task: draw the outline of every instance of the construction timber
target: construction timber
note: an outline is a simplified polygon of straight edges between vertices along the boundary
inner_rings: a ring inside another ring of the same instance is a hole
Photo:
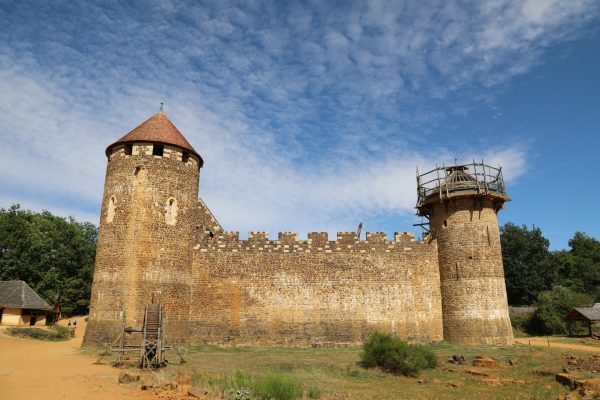
[[[126,327],[126,312],[122,312],[121,330],[118,336],[100,357],[97,362],[98,363],[106,356],[113,354],[117,356],[117,360],[113,365],[118,366],[129,364],[138,366],[143,369],[149,368],[154,369],[159,368],[168,364],[164,354],[169,350],[174,350],[180,358],[180,364],[185,362],[178,349],[173,347],[168,344],[166,335],[164,329],[164,311],[160,303],[153,302],[146,305],[145,309],[143,326],[140,328]]]

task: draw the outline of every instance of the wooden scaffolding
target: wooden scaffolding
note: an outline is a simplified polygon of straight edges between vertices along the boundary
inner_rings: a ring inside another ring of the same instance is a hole
[[[169,350],[174,350],[179,357],[180,363],[184,363],[185,361],[178,349],[168,344],[166,335],[164,329],[164,311],[160,303],[153,303],[146,304],[143,324],[141,328],[126,327],[126,314],[122,311],[122,316],[120,332],[113,342],[101,356],[97,361],[98,364],[105,356],[112,355],[117,355],[117,360],[114,364],[115,366],[128,365],[136,365],[143,369],[148,368],[159,368],[166,365],[167,361],[164,354]]]

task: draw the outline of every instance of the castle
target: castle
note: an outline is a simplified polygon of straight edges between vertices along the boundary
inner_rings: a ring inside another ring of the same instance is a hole
[[[240,240],[238,232],[225,232],[198,195],[200,170],[204,160],[161,111],[106,148],[107,165],[88,326],[83,345],[101,345],[109,343],[118,335],[123,315],[128,326],[140,326],[144,318],[144,306],[158,297],[166,312],[166,331],[171,341],[182,343],[208,343],[234,345],[267,345],[322,346],[359,343],[373,331],[385,331],[414,342],[446,341],[468,344],[513,344],[513,336],[508,313],[497,213],[508,199],[500,169],[477,163],[436,169],[417,177],[418,214],[429,219],[429,233],[419,242],[411,233],[395,233],[393,240],[388,240],[385,233],[366,232],[366,240],[360,240],[355,232],[340,232],[333,241],[323,232],[308,233],[308,240],[300,240],[294,232],[280,232],[277,240],[270,240],[266,232],[251,232],[247,240]]]

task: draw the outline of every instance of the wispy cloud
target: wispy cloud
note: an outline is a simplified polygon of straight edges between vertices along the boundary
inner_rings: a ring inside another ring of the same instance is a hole
[[[0,8],[0,129],[4,153],[0,160],[0,182],[12,192],[3,194],[2,201],[12,200],[86,217],[98,210],[105,167],[103,148],[153,113],[161,100],[166,101],[166,112],[207,160],[201,179],[201,194],[228,230],[293,230],[353,229],[357,218],[379,218],[382,214],[403,215],[410,222],[415,196],[414,168],[471,156],[504,164],[506,178],[514,180],[528,167],[525,162],[528,143],[500,143],[474,146],[468,135],[449,144],[435,141],[438,125],[448,114],[465,113],[484,97],[491,103],[502,84],[540,64],[545,48],[586,34],[600,9],[594,0],[473,3],[469,5],[451,1],[430,3],[369,1],[333,6],[327,3],[286,5],[254,1],[241,5],[222,2],[209,6],[171,2],[125,5],[3,3]],[[71,207],[64,207],[64,198],[73,199]]]

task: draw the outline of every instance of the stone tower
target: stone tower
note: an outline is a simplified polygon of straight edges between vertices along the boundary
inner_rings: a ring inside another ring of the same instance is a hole
[[[513,335],[508,310],[497,214],[505,202],[510,200],[506,192],[501,170],[481,163],[436,168],[422,175],[417,174],[418,186],[417,214],[429,218],[430,237],[437,241],[441,289],[444,339],[450,342],[468,344],[513,344]]]
[[[108,161],[103,197],[93,285],[90,307],[90,317],[84,343],[97,344],[112,340],[118,333],[124,311],[127,326],[140,327],[143,322],[145,305],[158,297],[166,310],[166,327],[170,340],[181,341],[187,337],[190,303],[189,277],[191,272],[192,246],[194,239],[198,197],[199,171],[203,163],[202,158],[165,115],[161,111],[106,148]]]

